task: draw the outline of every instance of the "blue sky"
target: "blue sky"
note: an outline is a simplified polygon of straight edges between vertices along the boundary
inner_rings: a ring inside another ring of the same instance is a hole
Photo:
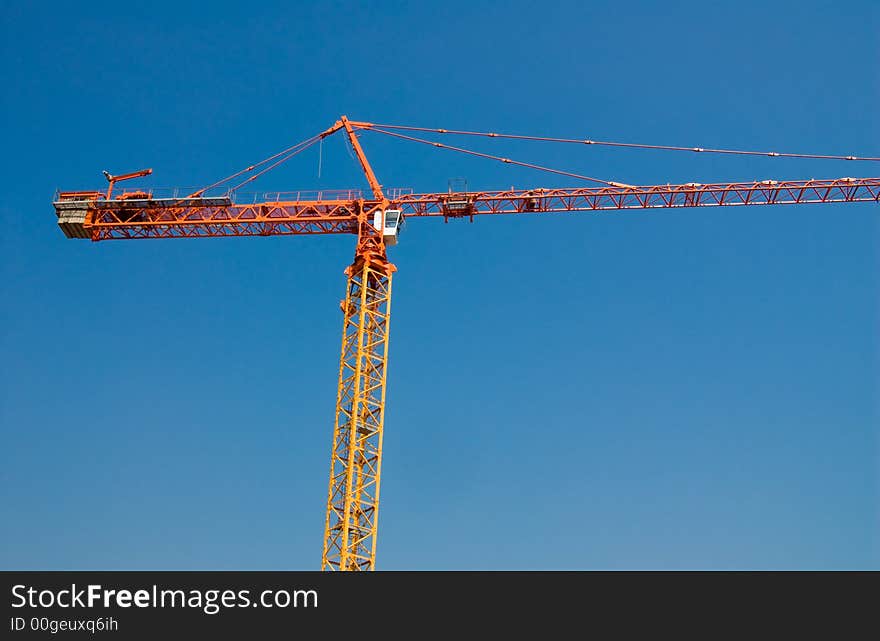
[[[703,2],[419,3],[169,3],[2,7],[3,138],[0,264],[4,289],[0,402],[0,567],[7,569],[314,569],[319,568],[341,324],[338,305],[354,243],[350,237],[225,239],[94,243],[67,240],[55,226],[51,200],[54,189],[92,189],[104,184],[100,172],[154,168],[149,186],[203,185],[331,125],[339,114],[377,122],[669,144],[880,156],[878,3],[855,0],[842,12],[834,2]],[[878,207],[872,203],[478,220],[474,223],[411,220],[397,246],[379,547],[381,569],[776,569],[880,568],[880,440],[878,436]],[[470,140],[473,148],[632,184],[880,175],[878,164],[727,157]],[[364,145],[384,185],[443,192],[450,177],[466,176],[472,188],[576,186],[577,182],[366,135]],[[364,182],[341,140],[326,140],[320,178],[314,150],[256,184],[265,190],[362,187]]]

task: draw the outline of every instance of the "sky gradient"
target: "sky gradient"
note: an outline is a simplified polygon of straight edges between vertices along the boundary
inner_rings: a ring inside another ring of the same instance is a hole
[[[50,204],[55,189],[93,189],[106,184],[100,173],[155,169],[145,186],[205,185],[331,125],[340,114],[375,122],[679,145],[880,156],[880,5],[854,0],[842,12],[834,2],[626,3],[585,3],[316,3],[176,3],[2,8],[3,137],[0,263],[3,281],[0,390],[0,569],[317,569],[320,565],[344,285],[353,237],[249,238],[91,243],[64,239]],[[468,222],[410,221],[390,255],[396,264],[378,552],[379,569],[880,569],[880,409],[878,405],[878,205],[840,204],[545,216]],[[467,139],[473,149],[633,184],[880,176],[880,164],[744,158]],[[364,146],[384,186],[443,192],[452,177],[465,176],[471,189],[578,186],[578,182],[366,134]],[[342,139],[333,138],[309,152],[255,184],[261,190],[365,187]]]

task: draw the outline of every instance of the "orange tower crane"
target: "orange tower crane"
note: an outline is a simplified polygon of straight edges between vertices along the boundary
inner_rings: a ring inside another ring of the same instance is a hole
[[[577,144],[725,154],[874,161],[880,158],[711,149],[513,135],[354,122],[342,116],[331,128],[196,192],[161,194],[139,189],[113,194],[115,183],[152,173],[149,169],[118,176],[104,172],[110,184],[107,191],[58,192],[53,203],[61,229],[68,238],[85,238],[94,241],[117,239],[332,234],[351,234],[357,237],[354,259],[347,269],[346,297],[341,303],[344,319],[322,558],[322,570],[374,570],[375,566],[387,370],[392,275],[396,268],[387,258],[387,248],[395,243],[403,220],[427,217],[460,218],[491,214],[521,215],[559,212],[880,201],[880,178],[845,178],[817,180],[638,186],[608,181],[443,144],[409,135],[413,132]],[[431,193],[384,193],[356,134],[364,130],[462,153],[596,183],[599,187]],[[344,132],[362,168],[371,192],[366,198],[358,191],[270,194],[258,202],[236,202],[236,190],[337,131]],[[229,183],[248,174],[247,178],[230,187]]]

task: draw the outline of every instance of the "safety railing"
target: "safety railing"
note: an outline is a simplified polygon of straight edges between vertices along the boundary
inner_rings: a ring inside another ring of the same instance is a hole
[[[332,201],[351,201],[364,199],[364,192],[360,189],[324,190],[302,190],[259,192],[231,192],[223,188],[210,190],[197,194],[201,198],[227,198],[234,204],[253,204],[261,202]],[[112,195],[112,200],[141,200],[182,199],[187,198],[198,191],[199,187],[176,187],[142,188],[117,186]],[[97,190],[76,192],[56,190],[54,201],[73,199],[90,200],[103,200],[106,192]],[[391,201],[413,193],[413,189],[397,187],[386,190],[386,197]]]

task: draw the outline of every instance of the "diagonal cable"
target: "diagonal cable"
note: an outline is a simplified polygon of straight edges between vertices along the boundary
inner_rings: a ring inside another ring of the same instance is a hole
[[[398,125],[379,124],[371,126],[387,129],[391,129],[403,131],[414,131],[444,134],[535,141],[643,149],[697,152],[721,154],[812,159],[863,161],[880,161],[880,157],[805,153],[797,153],[693,147],[620,142],[533,136],[461,130],[453,130],[438,128],[428,128]]]
[[[286,154],[291,153],[291,157],[308,147],[323,136],[321,133],[308,139],[299,142],[277,153],[232,174],[224,178],[198,190],[189,196],[192,197],[199,197],[207,191],[230,181],[246,173],[253,171],[259,167]],[[251,180],[247,180],[232,189],[233,190]],[[259,175],[266,172],[262,171]]]
[[[402,139],[420,143],[432,146],[436,148],[440,148],[487,159],[495,160],[506,164],[510,164],[574,178],[616,187],[624,187],[629,186],[619,182],[609,181],[543,166],[479,152],[463,148],[443,144],[432,141],[384,130],[374,126],[369,129],[375,132]]]

